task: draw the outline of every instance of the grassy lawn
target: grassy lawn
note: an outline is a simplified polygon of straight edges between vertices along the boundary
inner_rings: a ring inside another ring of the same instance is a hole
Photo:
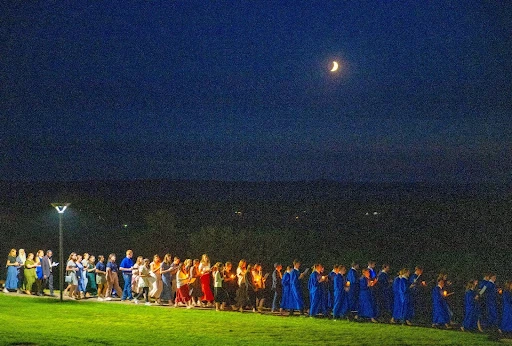
[[[165,307],[151,307],[127,303],[71,301],[60,303],[57,299],[25,297],[13,295],[0,294],[0,345],[34,344],[41,345],[161,345],[175,343],[182,345],[259,345],[263,344],[270,345],[278,344],[299,345],[324,344],[343,345],[497,345],[486,335],[397,325],[362,323],[293,317],[282,317],[250,313],[220,312],[208,310],[190,310]]]

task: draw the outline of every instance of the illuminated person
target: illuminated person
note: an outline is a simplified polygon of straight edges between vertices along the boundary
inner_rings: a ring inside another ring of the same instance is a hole
[[[74,253],[71,253],[68,259],[66,266],[66,275],[67,275],[69,279],[67,281],[69,284],[67,288],[68,292],[68,296],[73,299],[76,295],[76,289],[78,285],[78,281],[77,272],[78,270],[76,260],[77,262],[77,254],[73,252]]]
[[[36,274],[35,267],[36,269],[36,264],[34,260],[34,255],[33,253],[29,253],[26,259],[24,267],[24,280],[25,293],[29,295],[31,295],[31,293],[32,287],[36,280]]]
[[[358,308],[359,286],[359,277],[358,273],[359,267],[359,263],[353,262],[351,267],[347,275],[347,280],[350,284],[349,285],[348,297],[349,301],[349,305],[350,311],[357,313]]]
[[[301,281],[304,277],[309,271],[309,267],[302,273],[300,273],[299,269],[301,265],[301,262],[295,259],[293,263],[293,268],[290,272],[290,281],[289,296],[287,297],[289,304],[290,315],[292,315],[295,310],[299,311],[302,316],[304,313],[304,303],[301,286]]]
[[[342,265],[339,265],[337,274],[334,276],[333,285],[334,294],[333,307],[333,318],[338,319],[345,316],[349,311],[349,305],[347,291],[348,293],[349,288],[346,283],[347,283],[344,276],[346,273],[346,267]]]
[[[259,312],[262,312],[265,300],[264,292],[266,283],[266,277],[263,276],[261,264],[256,263],[251,273],[252,275],[252,286],[254,291],[255,307]]]
[[[107,281],[106,296],[105,300],[111,300],[112,290],[113,288],[118,292],[124,291],[120,288],[119,284],[118,271],[118,267],[116,263],[115,264],[116,259],[116,255],[112,253],[108,256],[108,261],[106,267],[106,277]]]
[[[439,277],[436,287],[434,287],[432,294],[433,314],[432,327],[443,325],[448,329],[450,329],[451,312],[447,303],[444,289],[444,280]]]
[[[368,266],[367,268],[370,274],[370,279],[372,280],[376,278],[377,274],[375,271],[376,263],[375,261],[371,260],[372,261],[368,261]]]
[[[202,254],[201,261],[199,265],[199,270],[201,274],[200,280],[201,282],[201,287],[203,294],[200,301],[206,301],[208,306],[213,306],[214,297],[211,288],[211,279],[210,270],[211,266],[210,264],[210,260],[207,254]]]
[[[126,256],[121,262],[119,266],[119,270],[120,270],[123,276],[124,284],[124,288],[123,286],[121,301],[132,300],[133,298],[131,287],[132,275],[133,266],[134,264],[132,259],[133,255],[133,250],[126,250]]]
[[[198,307],[202,305],[200,300],[203,294],[201,287],[201,281],[200,283],[201,274],[199,270],[199,266],[200,262],[198,258],[193,260],[193,265],[191,266],[189,276],[192,282],[189,283],[189,292],[191,299],[191,305]]]
[[[359,288],[358,311],[358,317],[369,318],[373,323],[377,323],[376,317],[377,317],[372,291],[372,286],[374,281],[371,278],[369,269],[366,268],[362,270],[362,274],[359,280]]]
[[[96,270],[95,263],[95,256],[91,255],[90,254],[86,269],[87,273],[87,279],[86,292],[89,296],[93,296],[97,295],[97,288],[95,274]]]
[[[314,317],[321,313],[325,316],[327,312],[323,303],[323,290],[322,283],[327,281],[327,276],[323,276],[322,274],[324,267],[320,264],[315,264],[314,269],[310,275],[308,282],[308,286],[310,302],[309,316]]]
[[[76,273],[78,281],[78,287],[76,288],[77,292],[77,299],[84,298],[86,289],[84,278],[85,271],[82,263],[82,259],[83,259],[81,255],[77,255],[76,265],[77,269],[78,269]]]
[[[19,249],[18,252],[18,256],[16,257],[16,261],[19,265],[15,268],[17,268],[18,282],[18,292],[21,293],[21,292],[24,288],[24,264],[26,260],[26,254],[24,249]]]
[[[52,258],[53,254],[52,250],[47,250],[46,254],[43,258],[41,262],[41,265],[43,277],[43,286],[42,291],[47,286],[50,291],[50,296],[54,296],[53,275],[53,267],[54,267]],[[62,265],[64,264],[59,264]]]
[[[469,330],[469,331],[478,329],[478,322],[481,311],[480,306],[478,290],[477,288],[478,284],[478,280],[470,280],[466,285],[466,290],[464,300],[464,319],[462,323],[461,329],[462,331]]]
[[[137,284],[139,288],[139,292],[134,298],[134,303],[137,304],[139,303],[139,297],[144,296],[145,301],[145,305],[152,305],[149,301],[149,288],[150,284],[149,280],[150,276],[150,271],[149,269],[150,265],[150,261],[146,257],[139,266]]]
[[[499,332],[502,333],[512,333],[512,282],[509,281],[505,283],[503,291],[502,314],[502,318],[500,327]]]
[[[232,263],[227,261],[224,266],[224,274],[223,276],[224,280],[224,284],[227,296],[227,304],[231,306],[232,310],[236,310],[236,302],[235,300],[236,296],[236,292],[238,287],[236,274],[233,272]]]
[[[192,308],[191,299],[189,293],[189,267],[191,263],[191,259],[188,259],[183,262],[185,263],[180,264],[179,269],[176,275],[177,293],[176,291],[175,307],[181,306],[185,306],[188,308]]]
[[[33,290],[38,296],[42,296],[43,294],[43,284],[44,282],[42,268],[42,262],[44,255],[44,251],[42,250],[38,250],[36,256],[35,255],[36,273],[36,280],[35,284],[36,284]]]
[[[167,253],[164,257],[161,266],[160,270],[162,281],[162,289],[160,297],[161,301],[168,302],[172,301],[172,281],[171,272],[172,258],[171,254]]]
[[[103,255],[99,255],[98,257],[98,261],[95,266],[96,280],[97,287],[98,301],[102,301],[105,297],[107,287],[106,270],[106,266],[104,262],[105,259]]]
[[[141,289],[139,287],[139,279],[138,281],[139,275],[139,267],[143,264],[144,260],[143,256],[138,256],[133,266],[132,271],[132,278],[131,282],[132,288],[132,295],[136,295],[136,294],[140,293]]]
[[[278,308],[281,313],[283,311],[280,307],[280,303],[282,295],[282,278],[283,276],[281,272],[283,266],[279,263],[275,263],[274,266],[274,270],[272,274],[272,285],[271,289],[273,293],[273,298],[271,312],[276,312]]]
[[[151,282],[151,286],[149,294],[151,298],[155,299],[158,304],[162,304],[161,303],[160,297],[163,285],[161,275],[161,260],[159,255],[155,254],[152,261],[150,265],[150,275],[152,278]]]
[[[212,272],[214,280],[214,295],[216,311],[224,310],[226,303],[227,299],[227,295],[225,290],[223,286],[224,276],[224,270],[222,262],[218,262],[212,268]]]
[[[18,286],[18,281],[17,268],[19,264],[16,260],[16,249],[11,249],[8,256],[6,265],[7,271],[7,275],[5,284],[3,292],[6,293],[17,290]]]
[[[337,265],[334,265],[332,270],[328,275],[327,285],[328,289],[327,295],[327,307],[329,311],[333,311],[332,310],[334,306],[334,280],[336,276],[339,272],[339,265],[335,264]]]

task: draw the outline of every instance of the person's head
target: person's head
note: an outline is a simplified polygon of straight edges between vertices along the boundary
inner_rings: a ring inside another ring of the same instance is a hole
[[[104,256],[102,255],[98,255],[98,261],[103,263],[104,261]]]
[[[219,272],[220,271],[222,272],[224,270],[224,266],[221,262],[217,262],[215,265],[216,268],[217,266]]]
[[[176,256],[174,258],[174,264],[178,265],[180,262],[180,258]]]
[[[473,279],[468,281],[465,288],[467,289],[465,290],[473,290],[477,287],[478,283],[478,280],[473,280]]]
[[[23,249],[19,249],[18,251],[18,255],[21,256],[25,256],[26,254],[25,255],[25,250]]]
[[[89,259],[89,263],[94,264],[95,262],[95,257],[94,255],[90,255]]]
[[[353,263],[352,261],[351,267],[357,270],[359,269],[359,265],[358,263],[354,261]]]
[[[369,269],[366,268],[362,270],[362,275],[367,278],[370,278],[370,274]]]
[[[88,253],[84,253],[83,255],[83,259],[88,260],[90,255]]]
[[[383,264],[382,267],[382,271],[386,273],[389,273],[390,269],[390,265],[388,264]]]
[[[286,272],[289,273],[291,272],[292,268],[292,266],[287,266],[286,268]]]
[[[497,279],[497,275],[495,273],[491,273],[489,279],[489,281],[495,282]]]
[[[192,262],[192,260],[190,259],[186,259],[184,262],[185,267],[188,268],[191,266]]]
[[[282,264],[280,263],[275,263],[274,266],[275,269],[279,271],[283,270],[282,269]]]
[[[340,265],[339,268],[339,273],[343,275],[345,275],[347,271],[346,266],[342,265]]]
[[[165,263],[169,265],[170,265],[172,261],[172,257],[171,254],[167,253],[168,254],[165,254],[163,261]]]
[[[419,266],[416,266],[415,269],[415,274],[419,276],[420,275],[422,275],[423,271],[423,267]]]
[[[13,248],[12,248],[9,253],[9,256],[14,257],[16,257],[17,253],[17,250]]]
[[[113,253],[111,253],[108,258],[108,261],[111,262],[115,262],[116,260],[116,255]]]
[[[445,283],[445,280],[441,278],[439,278],[438,277],[437,284],[440,288],[443,288]]]
[[[75,252],[72,252],[69,256],[68,261],[70,260],[75,261],[77,258],[77,256]]]
[[[252,264],[248,264],[247,267],[247,272],[249,272],[250,273],[253,269],[253,265]]]
[[[129,249],[129,250],[126,251],[126,257],[131,258],[133,257],[133,251]]]
[[[229,262],[226,262],[224,267],[227,272],[228,270],[228,272],[232,270],[232,263],[228,261]]]
[[[200,263],[200,260],[198,259],[194,259],[193,261],[193,265],[194,267],[198,267]]]
[[[76,260],[80,262],[82,259],[82,255],[77,254],[76,256]]]
[[[146,259],[143,259],[143,266],[148,267],[149,267],[150,263],[150,260],[148,258],[144,258]]]
[[[203,263],[203,265],[208,265],[210,264],[210,260],[207,254],[203,254],[201,258],[201,263]]]
[[[33,260],[34,258],[34,254],[33,253],[29,253],[27,256],[28,261],[29,260]]]
[[[47,250],[46,254],[48,258],[49,257],[52,257],[53,253],[52,250]]]
[[[299,269],[301,265],[301,262],[300,261],[296,259],[296,260],[293,261],[293,266],[295,269]]]
[[[260,263],[256,263],[254,266],[254,270],[257,271],[261,271],[262,269],[261,265]]]
[[[139,265],[143,264],[144,259],[143,256],[138,256],[136,260],[136,264]]]
[[[376,262],[372,260],[370,261],[368,261],[368,268],[374,269],[376,265]]]
[[[512,281],[506,281],[504,285],[504,290],[506,291],[510,291],[508,292],[512,291]]]
[[[37,257],[43,257],[44,255],[44,251],[42,250],[38,250],[37,253]]]
[[[241,259],[239,262],[239,263],[238,267],[242,269],[245,269],[247,265],[247,263],[245,259]]]

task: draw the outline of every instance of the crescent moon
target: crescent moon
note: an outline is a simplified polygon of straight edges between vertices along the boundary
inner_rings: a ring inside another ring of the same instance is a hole
[[[338,63],[335,61],[333,61],[333,66],[331,70],[329,71],[333,72],[337,71],[339,67]]]

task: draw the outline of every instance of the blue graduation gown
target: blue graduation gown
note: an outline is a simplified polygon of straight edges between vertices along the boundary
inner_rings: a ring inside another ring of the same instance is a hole
[[[393,309],[393,293],[392,288],[389,282],[389,275],[385,272],[381,271],[377,276],[378,280],[376,287],[376,294],[377,304],[381,313],[384,312],[391,314]]]
[[[393,310],[392,315],[395,320],[401,320],[405,321],[407,319],[407,315],[408,307],[410,300],[408,281],[406,278],[396,277],[393,282],[393,291],[394,295],[393,306]]]
[[[331,271],[328,276],[328,300],[327,307],[332,310],[334,306],[334,280],[337,274],[333,271]]]
[[[336,274],[333,281],[334,296],[333,315],[335,318],[339,318],[341,316],[345,316],[349,311],[349,306],[348,297],[345,290],[345,279],[342,274]]]
[[[319,282],[321,274],[316,271],[313,271],[310,276],[308,283],[309,294],[310,298],[310,310],[309,312],[310,316],[314,316],[322,312],[322,307],[323,289],[321,283]]]
[[[290,309],[297,310],[304,310],[304,303],[302,295],[302,291],[300,283],[300,273],[298,269],[293,269],[290,273]]]
[[[362,276],[359,281],[359,291],[358,310],[358,314],[360,317],[371,318],[376,318],[376,312],[372,294],[369,284],[368,286],[369,281],[366,277]]]
[[[350,282],[350,285],[348,293],[349,309],[352,311],[357,311],[358,309],[359,287],[359,283],[357,275],[357,271],[352,268],[348,271],[347,277],[347,281]]]
[[[290,287],[290,273],[287,272],[283,274],[282,281],[282,287],[281,308],[283,309],[292,309],[290,301],[291,300]]]
[[[437,285],[433,290],[432,294],[433,312],[433,324],[449,324],[451,317],[450,310],[447,303],[445,298],[443,295],[443,290]]]
[[[487,288],[484,294],[485,298],[486,313],[486,317],[485,325],[488,327],[493,326],[497,326],[498,322],[497,296],[497,291],[496,286],[492,281],[487,281],[486,284]]]
[[[477,329],[477,324],[480,314],[480,305],[479,301],[474,298],[478,295],[478,292],[474,290],[467,290],[465,294],[464,305],[464,319],[462,325],[466,330],[473,330]]]
[[[502,332],[512,332],[512,295],[510,291],[503,291],[503,311],[501,324],[500,328]]]

